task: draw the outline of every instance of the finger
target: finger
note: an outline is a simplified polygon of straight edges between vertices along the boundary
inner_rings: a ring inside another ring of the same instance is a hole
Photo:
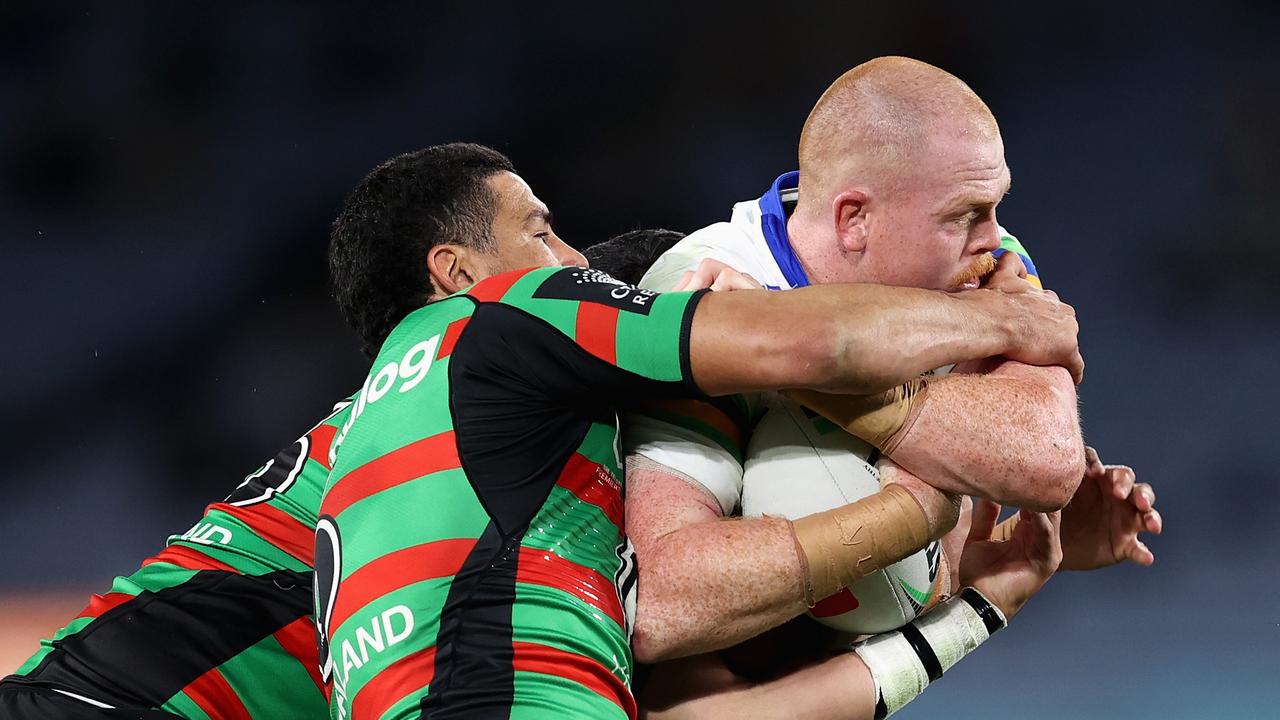
[[[724,268],[717,276],[711,287],[712,291],[739,290],[744,290],[757,289],[757,285],[750,277],[731,268]]]
[[[1020,520],[1014,534],[1022,533],[1021,539],[1026,547],[1033,550],[1035,558],[1047,562],[1052,561],[1054,554],[1055,520],[1053,516],[1058,513],[1038,513],[1023,509],[1020,513]]]
[[[1154,509],[1154,500],[1155,494],[1153,488],[1148,484],[1138,484],[1133,487],[1129,496],[1132,504],[1141,512],[1147,512]]]
[[[1025,264],[1020,256],[1014,252],[1003,252],[997,262],[997,272],[1011,272],[1020,278],[1026,278],[1028,274]]]
[[[1106,471],[1108,481],[1111,485],[1113,495],[1118,499],[1130,498],[1134,494],[1134,488],[1136,477],[1135,473],[1129,468],[1124,466],[1107,466]],[[1139,508],[1144,510],[1150,508]]]
[[[1104,467],[1101,462],[1099,455],[1096,449],[1090,446],[1085,446],[1086,468],[1086,472],[1092,473],[1096,473]]]
[[[672,289],[673,292],[683,291],[688,289],[694,275],[694,270],[684,271],[679,280]]]
[[[1070,371],[1076,385],[1082,384],[1084,375],[1084,361],[1080,352],[1076,350],[1066,367]]]
[[[1144,514],[1142,518],[1143,528],[1149,533],[1157,535],[1161,534],[1163,526],[1163,522],[1162,517],[1157,510],[1153,510]]]
[[[1155,560],[1154,554],[1146,545],[1136,538],[1125,554],[1125,558],[1141,566],[1151,566]]]
[[[974,504],[971,523],[966,543],[988,540],[991,536],[999,516],[1001,508],[999,504],[987,499],[977,499]]]

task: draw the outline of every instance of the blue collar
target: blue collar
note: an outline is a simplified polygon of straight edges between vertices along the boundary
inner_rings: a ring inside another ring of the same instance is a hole
[[[779,176],[759,201],[762,231],[773,258],[781,270],[784,277],[792,288],[805,287],[811,284],[790,243],[787,232],[787,219],[780,196],[782,191],[798,188],[799,171],[792,171]]]

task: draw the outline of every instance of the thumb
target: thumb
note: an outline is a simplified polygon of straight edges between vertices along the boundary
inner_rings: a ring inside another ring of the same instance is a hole
[[[989,540],[996,524],[1001,508],[999,504],[987,499],[978,499],[974,504],[970,529],[966,540],[966,544],[973,542]]]

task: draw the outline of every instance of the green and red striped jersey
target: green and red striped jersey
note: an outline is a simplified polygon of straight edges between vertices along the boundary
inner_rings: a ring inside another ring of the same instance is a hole
[[[109,592],[94,596],[86,609],[61,630],[1,685],[48,689],[92,705],[123,709],[156,709],[194,720],[237,718],[320,717],[327,715],[327,695],[319,671],[311,585],[314,531],[321,493],[330,470],[329,449],[350,401],[337,404],[332,414],[249,476],[223,501],[209,505],[200,521],[183,534],[170,537],[167,547],[130,576],[116,578]]]
[[[390,333],[333,444],[333,473],[322,501],[317,531],[316,590],[324,673],[333,680],[331,712],[333,718],[634,718],[629,639],[634,607],[634,560],[623,529],[623,479],[618,452],[617,411],[647,397],[701,397],[689,374],[688,334],[699,293],[654,293],[619,283],[600,272],[579,268],[542,268],[502,274],[412,313]]]

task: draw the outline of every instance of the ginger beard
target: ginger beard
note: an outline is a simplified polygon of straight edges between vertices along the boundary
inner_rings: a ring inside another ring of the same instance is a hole
[[[997,263],[992,253],[987,252],[981,255],[969,266],[954,276],[949,284],[948,289],[953,291],[957,290],[974,289],[980,286],[981,282],[995,270]]]

